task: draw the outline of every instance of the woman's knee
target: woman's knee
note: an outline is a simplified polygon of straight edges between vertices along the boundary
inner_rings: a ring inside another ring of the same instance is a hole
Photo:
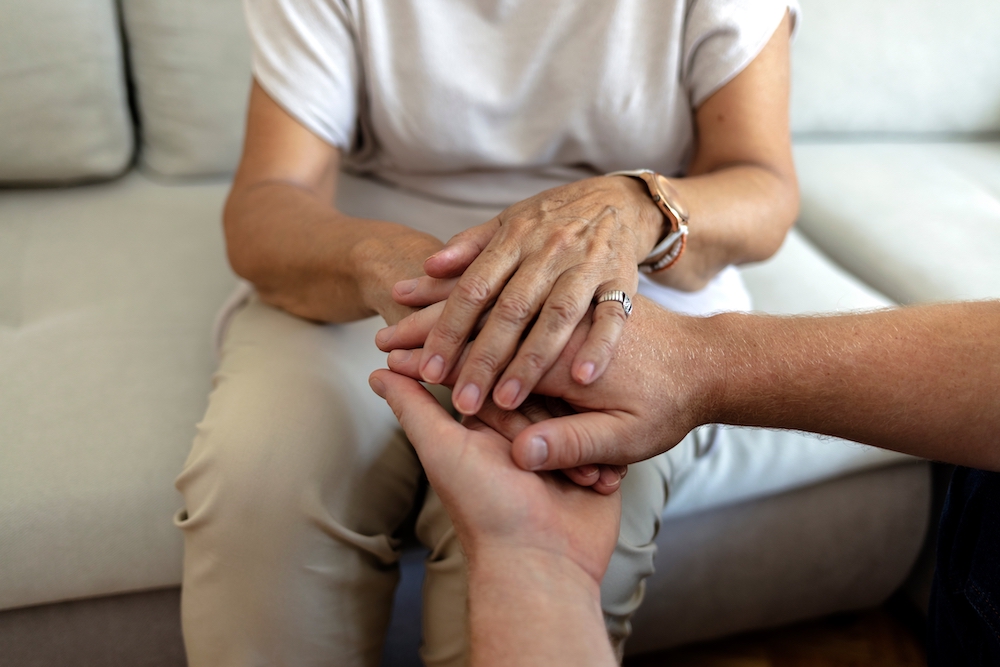
[[[291,548],[313,531],[338,536],[389,534],[407,514],[420,476],[413,452],[391,424],[382,429],[356,426],[359,419],[377,420],[378,415],[358,415],[357,401],[350,401],[336,382],[320,376],[294,378],[244,373],[226,375],[224,369],[184,469],[176,483],[185,499],[186,517],[179,523],[190,536],[195,532],[211,539],[219,548],[243,546],[253,535]]]
[[[652,574],[656,550],[655,540],[660,526],[660,519],[666,500],[666,484],[660,469],[649,460],[632,466],[622,483],[622,517],[619,538],[601,587],[602,605],[607,615],[628,618],[639,606],[643,593],[643,581]]]

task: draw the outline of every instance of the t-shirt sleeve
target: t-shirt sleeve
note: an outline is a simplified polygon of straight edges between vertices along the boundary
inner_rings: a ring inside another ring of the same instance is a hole
[[[683,51],[682,80],[690,96],[692,107],[697,108],[711,95],[741,72],[761,52],[788,10],[792,15],[793,30],[797,27],[800,10],[798,0],[693,0],[688,9],[685,24]]]
[[[332,145],[347,151],[352,144],[357,121],[360,78],[356,44],[349,8],[340,0],[244,0],[244,8],[252,45],[252,69],[255,79],[274,101],[311,131]]]

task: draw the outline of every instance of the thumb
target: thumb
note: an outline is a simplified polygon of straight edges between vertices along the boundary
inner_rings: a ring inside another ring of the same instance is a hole
[[[629,462],[621,450],[621,444],[626,441],[627,425],[620,415],[596,410],[547,420],[525,428],[514,440],[512,446],[512,457],[518,466],[526,470],[547,470],[566,469],[588,464],[624,464]]]
[[[435,278],[451,278],[461,275],[486,247],[494,237],[501,224],[499,218],[495,217],[486,223],[472,227],[457,234],[448,241],[444,248],[429,257],[424,263],[424,270],[428,276]]]
[[[435,470],[448,463],[447,459],[458,454],[461,448],[442,446],[460,441],[463,434],[463,427],[455,421],[429,392],[415,380],[381,368],[370,375],[369,383],[374,392],[386,400],[412,444],[425,468]]]

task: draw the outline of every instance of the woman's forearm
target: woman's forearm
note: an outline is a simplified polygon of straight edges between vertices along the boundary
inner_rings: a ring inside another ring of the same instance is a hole
[[[443,245],[436,239],[396,223],[355,218],[343,214],[308,190],[285,181],[262,181],[234,188],[227,203],[224,216],[228,255],[234,271],[254,284],[263,300],[299,316],[319,321],[344,322],[380,314],[391,324],[411,311],[393,302],[389,295],[395,281],[422,275],[422,262]]]
[[[790,17],[786,16],[761,52],[742,72],[703,102],[696,112],[697,140],[694,156],[686,176],[672,181],[690,214],[686,251],[674,266],[651,276],[655,281],[684,290],[698,290],[727,265],[767,259],[777,250],[798,215],[798,188],[791,149],[788,114]]]
[[[722,168],[711,172],[671,181],[690,212],[689,234],[685,254],[675,267],[651,275],[652,279],[677,288],[692,291],[704,287],[711,278],[728,265],[765,260],[777,251],[795,220],[798,212],[798,192],[794,176],[771,170],[767,165],[741,164]]]

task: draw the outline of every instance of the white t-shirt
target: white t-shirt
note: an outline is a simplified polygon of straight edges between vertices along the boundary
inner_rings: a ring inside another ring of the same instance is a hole
[[[557,185],[612,170],[649,168],[668,175],[683,175],[694,148],[694,109],[737,74],[761,51],[788,9],[797,14],[797,0],[244,0],[253,47],[253,72],[257,81],[279,105],[320,138],[343,150],[347,167],[419,193],[456,202],[503,207]],[[670,307],[690,313],[749,308],[749,301],[736,273],[722,274],[703,296],[674,293],[679,301]],[[640,291],[663,303],[671,291],[643,279]],[[443,239],[461,230],[433,230]]]

